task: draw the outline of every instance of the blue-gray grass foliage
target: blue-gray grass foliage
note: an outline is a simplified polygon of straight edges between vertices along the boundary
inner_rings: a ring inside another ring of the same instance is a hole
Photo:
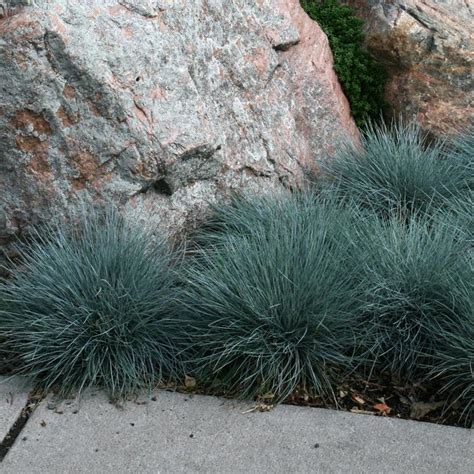
[[[348,199],[385,216],[394,212],[417,215],[446,206],[453,199],[465,199],[474,192],[474,160],[472,135],[467,132],[459,139],[451,143],[438,140],[429,141],[416,124],[412,123],[404,124],[400,120],[389,126],[368,124],[361,136],[361,144],[344,144],[334,158],[325,163],[326,182],[341,199]]]
[[[200,246],[189,261],[184,274],[184,318],[182,323],[192,370],[203,380],[210,384],[244,396],[271,393],[277,401],[284,399],[299,385],[304,385],[321,398],[330,396],[337,380],[352,367],[352,355],[355,349],[357,305],[353,261],[348,252],[349,246],[344,237],[345,230],[350,226],[350,212],[333,202],[308,194],[298,194],[235,199],[230,205],[220,209],[197,239]]]
[[[181,258],[142,226],[132,224],[113,209],[85,214],[71,225],[48,225],[31,244],[21,247],[21,264],[13,269],[13,278],[0,284],[0,337],[22,361],[21,372],[34,375],[46,388],[57,385],[65,392],[97,384],[105,386],[116,399],[165,379],[179,380],[184,371],[197,377],[200,384],[244,396],[269,395],[280,402],[300,386],[323,398],[330,398],[346,373],[365,367],[375,371],[386,371],[411,381],[441,381],[451,405],[460,404],[465,419],[473,419],[473,219],[473,132],[451,142],[427,144],[417,126],[396,124],[393,128],[368,126],[360,147],[347,147],[326,166],[322,185],[311,190],[277,195],[239,197],[218,208],[191,241],[183,265],[176,265]]]
[[[412,216],[407,220],[395,214],[385,221],[370,215],[353,230],[354,255],[362,262],[360,276],[364,293],[360,317],[365,321],[360,339],[370,355],[369,361],[380,369],[412,381],[420,380],[426,373],[426,365],[435,367],[435,356],[439,357],[439,334],[448,334],[448,328],[463,328],[472,318],[473,280],[471,246],[463,229],[437,221],[429,216]]]
[[[20,247],[21,263],[14,271],[11,279],[0,285],[0,298],[5,302],[0,311],[0,337],[4,337],[10,350],[18,354],[22,363],[19,372],[33,376],[47,388],[57,385],[64,392],[83,389],[93,384],[105,386],[113,398],[119,398],[177,373],[179,360],[168,323],[173,315],[175,292],[172,264],[173,257],[166,244],[152,235],[143,227],[131,224],[112,207],[104,212],[85,209],[83,215],[69,223],[49,225],[29,245]]]
[[[468,426],[474,421],[474,310],[473,306],[474,296],[471,286],[470,317],[463,322],[456,321],[436,335],[437,349],[431,356],[432,360],[427,366],[428,372],[428,379],[441,382],[442,386],[441,392],[448,398],[447,408],[458,406],[462,418]]]

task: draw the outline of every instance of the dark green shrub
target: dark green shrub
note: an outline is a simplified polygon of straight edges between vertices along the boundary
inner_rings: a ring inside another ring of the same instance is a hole
[[[337,0],[302,0],[301,4],[310,17],[317,22],[328,37],[334,59],[334,67],[342,87],[349,101],[354,119],[359,126],[365,123],[366,118],[379,119],[385,104],[383,99],[386,77],[382,67],[375,62],[363,46],[364,35],[363,30],[363,21],[357,17],[350,7],[341,5]]]
[[[435,224],[434,220],[419,216],[406,220],[394,216],[387,220],[381,220],[373,216],[353,229],[354,255],[364,263],[364,268],[360,275],[365,289],[365,307],[361,314],[365,322],[365,332],[361,337],[373,366],[411,381],[417,380],[425,374],[424,366],[432,366],[439,347],[439,334],[448,334],[447,327],[463,327],[472,320],[471,305],[473,276],[470,261],[470,245],[464,237],[464,233],[450,225]]]
[[[82,389],[92,384],[105,386],[114,398],[119,398],[144,386],[149,386],[162,378],[175,375],[178,365],[178,359],[168,321],[172,316],[175,293],[170,254],[165,244],[138,225],[131,225],[113,209],[102,213],[89,210],[73,225],[51,225],[44,229],[36,241],[21,250],[23,264],[14,270],[12,278],[1,285],[0,296],[7,304],[0,312],[0,336],[6,339],[9,347],[20,356],[22,363],[21,372],[33,376],[47,388],[57,384],[63,392]]]
[[[324,165],[327,183],[340,198],[354,200],[364,207],[386,215],[395,211],[411,214],[451,206],[450,201],[457,200],[465,201],[472,198],[472,157],[455,153],[452,149],[439,142],[428,143],[417,125],[413,124],[404,125],[399,121],[389,129],[386,125],[376,126],[370,124],[362,135],[361,145],[346,144],[335,157]]]
[[[353,278],[356,271],[348,265],[352,262],[342,230],[349,227],[349,212],[332,203],[319,201],[313,196],[304,194],[240,199],[220,211],[198,240],[202,246],[195,253],[186,270],[183,303],[186,309],[182,325],[186,330],[189,359],[194,359],[194,371],[204,382],[244,396],[271,392],[277,400],[284,399],[301,383],[321,397],[330,396],[334,382],[350,365],[355,343],[355,325],[352,321],[357,305]]]

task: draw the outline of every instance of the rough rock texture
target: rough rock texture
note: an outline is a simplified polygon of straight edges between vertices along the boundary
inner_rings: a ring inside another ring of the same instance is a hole
[[[389,82],[387,86],[387,99],[395,113],[410,117],[415,116],[426,129],[431,129],[436,134],[451,133],[460,128],[474,123],[474,27],[474,3],[470,0],[350,0],[345,2],[357,9],[360,14],[366,21],[366,43],[377,58],[387,65],[389,76]]]
[[[314,167],[343,135],[358,136],[347,103],[332,69],[332,57],[325,34],[302,10],[298,0],[124,0],[114,1],[92,0],[36,2],[34,6],[17,8],[0,20],[0,243],[6,244],[33,224],[46,220],[78,202],[108,199],[144,211],[149,218],[155,218],[164,230],[175,233],[194,223],[208,204],[238,188],[270,189],[297,186],[306,170]]]
[[[0,0],[0,18],[14,14],[16,10],[17,9],[28,5],[30,0]]]

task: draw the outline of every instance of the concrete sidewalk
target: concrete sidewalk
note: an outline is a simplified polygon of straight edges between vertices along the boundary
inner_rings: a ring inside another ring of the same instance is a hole
[[[302,472],[387,473],[391,472],[473,473],[474,431],[417,422],[375,417],[311,408],[281,406],[269,412],[245,412],[253,405],[204,396],[192,396],[161,391],[145,399],[127,403],[123,409],[114,408],[100,391],[91,391],[79,404],[75,401],[56,401],[51,395],[38,406],[0,466],[0,473],[195,473],[287,473]],[[0,402],[0,414],[4,411],[3,398]]]
[[[9,429],[20,415],[27,402],[28,394],[32,387],[28,380],[20,377],[9,378],[5,377],[0,377],[0,443],[8,433]]]

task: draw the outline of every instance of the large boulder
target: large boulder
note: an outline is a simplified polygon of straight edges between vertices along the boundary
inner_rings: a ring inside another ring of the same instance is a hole
[[[387,100],[396,115],[401,114],[408,118],[416,117],[422,126],[437,135],[449,134],[474,123],[474,75],[474,6],[471,1],[461,0],[349,0],[345,2],[354,7],[365,21],[366,41],[369,48],[378,59],[387,66],[389,77],[386,93]]]
[[[294,187],[343,136],[358,136],[347,103],[332,68],[332,57],[325,34],[304,13],[297,0],[112,0],[55,0],[14,8],[0,20],[0,244],[7,245],[15,235],[27,232],[31,225],[43,222],[82,201],[108,200],[140,210],[173,235],[194,224],[208,205],[237,189],[269,190]]]

